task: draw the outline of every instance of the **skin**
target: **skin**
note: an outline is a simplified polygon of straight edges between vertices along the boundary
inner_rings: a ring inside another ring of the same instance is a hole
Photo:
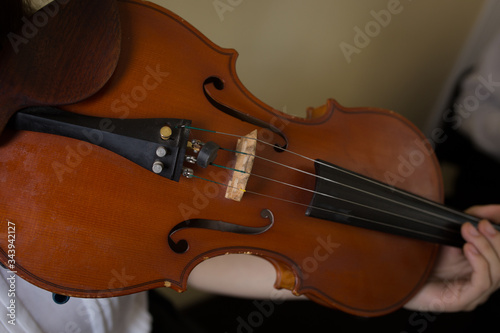
[[[479,224],[477,229],[470,223],[463,224],[461,231],[462,236],[467,242],[462,249],[447,247],[443,247],[432,275],[428,282],[421,290],[405,307],[412,310],[442,312],[470,311],[486,301],[492,293],[500,287],[500,233],[493,228],[491,222],[500,223],[500,205],[489,205],[485,206],[475,206],[467,210],[469,214],[484,218]]]
[[[467,223],[462,226],[461,233],[466,242],[462,249],[453,247],[443,246],[434,270],[427,284],[405,305],[405,309],[422,311],[443,312],[471,311],[488,299],[490,295],[500,287],[500,233],[493,228],[491,222],[500,223],[500,205],[474,206],[466,212],[484,219],[479,224],[477,230],[472,224]],[[217,293],[239,297],[271,299],[306,299],[295,296],[288,290],[275,290],[273,286],[275,279],[275,270],[268,262],[258,257],[243,255],[227,255],[208,260],[197,266],[190,275],[189,284],[199,289]]]

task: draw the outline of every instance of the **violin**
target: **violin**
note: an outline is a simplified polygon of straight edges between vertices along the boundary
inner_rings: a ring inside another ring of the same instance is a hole
[[[461,246],[460,225],[467,221],[477,223],[479,219],[442,206],[443,189],[439,165],[427,140],[413,124],[394,112],[375,108],[346,108],[330,98],[324,106],[308,109],[306,118],[295,117],[271,108],[249,92],[236,76],[236,51],[219,47],[174,13],[144,1],[118,1],[121,34],[120,55],[113,73],[99,90],[79,102],[37,105],[21,109],[12,116],[0,140],[0,261],[30,283],[60,295],[76,297],[115,297],[164,286],[184,292],[189,274],[197,264],[214,257],[233,253],[260,256],[274,265],[277,274],[275,287],[288,289],[326,306],[366,317],[386,314],[403,306],[425,283],[441,244]]]

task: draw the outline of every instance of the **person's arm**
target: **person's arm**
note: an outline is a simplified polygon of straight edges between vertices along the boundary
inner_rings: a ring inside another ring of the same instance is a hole
[[[465,224],[462,229],[462,234],[467,242],[462,249],[443,246],[434,271],[428,282],[412,300],[406,304],[405,308],[421,311],[446,312],[471,310],[486,300],[500,286],[500,232],[490,232],[490,222],[482,221],[479,225],[479,232],[471,224]],[[306,299],[295,296],[288,290],[274,290],[274,285],[276,274],[274,267],[268,262],[261,258],[247,255],[226,255],[208,260],[197,266],[190,275],[189,282],[192,286],[202,290],[231,296],[258,299],[274,298],[287,299]],[[472,207],[467,213],[500,223],[500,205]]]

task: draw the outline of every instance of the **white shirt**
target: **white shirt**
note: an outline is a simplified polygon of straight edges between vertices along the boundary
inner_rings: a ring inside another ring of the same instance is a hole
[[[53,333],[106,333],[110,332],[129,333],[135,333],[150,332],[152,319],[147,309],[147,294],[143,292],[127,296],[95,299],[70,298],[68,302],[61,305],[54,302],[52,298],[52,293],[36,287],[20,278],[11,274],[9,270],[0,267],[0,333],[6,332]],[[13,299],[16,308],[11,308]]]

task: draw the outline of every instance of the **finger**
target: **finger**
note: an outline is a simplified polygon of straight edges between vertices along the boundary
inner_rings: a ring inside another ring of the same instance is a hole
[[[486,220],[481,220],[479,223],[477,228],[479,232],[483,235],[490,244],[491,246],[498,258],[500,258],[500,232],[495,228],[494,227],[490,221]]]
[[[500,240],[496,240],[496,237],[490,229],[491,224],[487,220],[482,220],[479,224],[479,228],[475,228],[471,223],[465,223],[462,227],[462,234],[463,238],[474,247],[467,246],[467,249],[473,253],[475,249],[486,261],[488,265],[488,272],[492,269],[499,269],[500,261],[497,250],[500,250],[500,244],[497,244]]]
[[[489,270],[489,265],[486,259],[474,245],[468,242],[464,247],[464,253],[472,267],[472,272],[469,283],[464,286],[459,292],[459,297],[456,306],[462,306],[463,310],[470,311],[474,309],[485,301],[489,297],[492,284],[491,278]]]
[[[452,274],[437,280],[429,281],[420,291],[405,307],[409,309],[424,311],[435,311],[442,312],[472,310],[486,301],[489,297],[500,285],[500,232],[491,229],[492,225],[488,221],[482,220],[477,229],[470,223],[463,224],[461,232],[466,242],[463,248],[463,254],[467,260],[468,268],[466,273],[463,269],[455,270]]]
[[[500,205],[484,205],[480,206],[473,206],[466,210],[466,213],[495,222],[495,223],[500,224]]]
[[[489,243],[490,247],[484,250],[479,249],[488,262],[490,267],[490,273],[492,282],[495,289],[500,285],[500,233],[494,228],[490,222],[486,220],[482,220],[479,224],[478,229],[480,233],[484,236]]]
[[[486,260],[472,243],[466,243],[463,249],[463,253],[467,259],[472,273],[468,277],[456,272],[456,275],[446,279],[427,283],[411,301],[405,305],[405,308],[412,310],[439,312],[469,311],[485,300],[485,296],[491,285],[490,280],[489,267]],[[468,228],[475,228],[471,225],[464,228],[463,234],[467,234],[471,232]],[[482,237],[476,230],[478,237]]]
[[[470,282],[463,291],[461,302],[468,302],[464,309],[471,310],[488,299],[488,298],[497,288],[500,282],[500,261],[498,253],[500,249],[500,242],[499,235],[490,230],[491,224],[485,220],[480,222],[479,230],[469,223],[465,224],[462,229],[462,235],[468,242],[464,247],[464,254],[471,265],[472,271]]]
[[[466,223],[463,227],[463,236],[466,241],[473,245],[478,251],[487,261],[492,283],[496,285],[500,277],[500,234],[492,227],[491,223],[486,220],[481,220],[477,229],[471,223]]]

